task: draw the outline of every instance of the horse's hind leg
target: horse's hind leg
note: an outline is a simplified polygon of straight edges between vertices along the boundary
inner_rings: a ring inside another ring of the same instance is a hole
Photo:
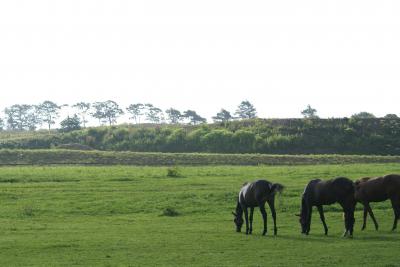
[[[268,204],[271,210],[272,218],[273,218],[274,228],[274,235],[277,235],[276,217],[276,212],[274,204],[274,199],[272,199],[268,201]]]
[[[349,220],[348,218],[349,222],[349,226],[348,224],[349,229],[350,237],[353,237],[353,233],[355,220],[354,214],[355,210],[355,205],[353,206],[351,206],[349,211],[348,212]]]
[[[263,219],[263,226],[264,224],[263,234],[264,236],[267,232],[267,216],[264,204],[259,204],[260,211],[262,215]]]
[[[348,233],[351,238],[353,235],[353,229],[355,220],[354,217],[354,213],[355,207],[353,204],[347,203],[345,204],[341,203],[341,205],[345,214],[345,231],[343,235],[343,237],[346,237]]]
[[[252,229],[253,219],[254,207],[251,207],[250,210],[250,225],[249,234],[252,234]]]
[[[328,234],[328,230],[325,220],[323,208],[322,206],[317,206],[317,208],[319,212],[321,221],[322,221],[324,227],[325,233],[326,236]]]
[[[397,223],[400,218],[400,202],[398,198],[396,197],[391,199],[392,206],[394,213],[394,221],[392,229],[393,232],[397,227]]]

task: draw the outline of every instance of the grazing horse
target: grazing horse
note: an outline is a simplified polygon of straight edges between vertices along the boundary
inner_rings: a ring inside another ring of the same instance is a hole
[[[362,203],[364,207],[363,222],[362,231],[366,228],[367,213],[369,213],[375,225],[375,229],[378,230],[378,224],[375,218],[369,203],[372,202],[380,202],[385,200],[390,199],[394,213],[394,221],[392,231],[397,228],[397,222],[400,218],[400,175],[391,174],[382,177],[370,178],[368,177],[360,179],[355,182],[355,198],[358,202]]]
[[[236,226],[236,231],[240,233],[243,223],[243,219],[242,214],[245,213],[246,230],[246,234],[252,234],[252,230],[253,214],[255,207],[259,207],[263,218],[264,227],[263,234],[264,236],[267,232],[267,214],[265,208],[265,203],[268,202],[272,214],[274,225],[274,235],[278,234],[277,233],[276,220],[276,214],[274,202],[275,202],[275,195],[277,192],[281,193],[284,188],[284,186],[278,183],[272,183],[265,180],[258,180],[251,183],[245,183],[242,187],[239,193],[239,196],[236,208],[236,212],[231,212],[234,216],[234,222]],[[250,225],[249,227],[248,208],[250,208]]]
[[[344,237],[349,233],[352,237],[355,219],[354,218],[354,213],[356,202],[354,198],[354,184],[349,178],[342,177],[332,179],[323,181],[320,179],[311,180],[307,185],[302,196],[301,211],[299,215],[300,219],[299,220],[302,230],[302,234],[308,235],[310,230],[312,210],[312,206],[316,206],[319,212],[321,221],[322,221],[326,236],[328,233],[328,229],[325,220],[323,209],[323,205],[330,205],[335,203],[339,203],[343,209],[345,216],[345,231],[343,235]]]

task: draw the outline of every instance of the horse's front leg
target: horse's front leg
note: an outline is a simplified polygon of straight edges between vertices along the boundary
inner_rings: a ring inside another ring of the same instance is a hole
[[[245,217],[246,229],[246,236],[249,232],[249,224],[248,213],[248,209],[249,208],[245,207],[243,209]]]
[[[374,214],[369,204],[370,203],[366,203],[366,206],[367,210],[371,217],[374,223],[375,227],[375,228],[377,231],[379,227],[374,215]]]
[[[319,212],[321,221],[322,221],[324,227],[325,233],[326,236],[328,233],[328,228],[325,221],[324,213],[322,205],[318,205],[320,206],[317,206],[317,208]]]
[[[366,226],[367,217],[368,211],[365,204],[363,204],[363,222],[362,229],[360,230],[365,230]]]
[[[274,204],[274,199],[272,199],[268,201],[268,204],[271,210],[272,218],[273,218],[274,228],[274,235],[277,235],[276,217],[276,212]]]
[[[312,207],[313,206],[309,205],[307,213],[307,222],[306,235],[308,235],[310,231],[311,222],[312,216]]]
[[[249,234],[252,234],[252,229],[253,219],[254,207],[251,207],[250,210],[250,219],[249,217],[250,221],[250,225]]]
[[[264,226],[263,230],[263,234],[261,235],[265,235],[267,232],[267,216],[265,208],[265,203],[259,204],[260,211],[262,215],[263,219],[263,224]]]

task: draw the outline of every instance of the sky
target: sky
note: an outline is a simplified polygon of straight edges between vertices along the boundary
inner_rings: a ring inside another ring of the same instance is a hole
[[[271,118],[301,117],[300,112],[309,104],[317,110],[320,117],[348,117],[360,111],[368,111],[380,116],[390,113],[400,114],[400,1],[338,0],[333,1],[307,0],[252,1],[220,0],[189,1],[185,0],[147,0],[141,1],[113,0],[15,0],[0,2],[0,110],[13,104],[36,104],[48,99],[60,104],[71,104],[81,101],[92,102],[112,99],[124,107],[134,103],[150,103],[163,109],[173,107],[182,110],[193,109],[208,119],[222,108],[234,111],[240,102],[245,99],[254,104],[260,117]]]

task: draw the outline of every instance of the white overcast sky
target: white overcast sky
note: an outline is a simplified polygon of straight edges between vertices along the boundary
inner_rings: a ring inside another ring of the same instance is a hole
[[[222,108],[234,111],[241,100],[247,99],[255,105],[260,117],[301,117],[300,112],[308,103],[317,109],[320,117],[343,117],[361,111],[368,111],[380,116],[390,113],[400,114],[400,1],[304,0],[255,1],[215,0],[190,1],[186,0],[146,0],[142,1],[112,0],[0,0],[0,109],[16,103],[34,104],[49,99],[61,104],[82,101],[94,102],[113,99],[123,106],[139,102],[151,103],[163,109],[174,107],[181,110],[194,109],[201,115],[209,118]]]

